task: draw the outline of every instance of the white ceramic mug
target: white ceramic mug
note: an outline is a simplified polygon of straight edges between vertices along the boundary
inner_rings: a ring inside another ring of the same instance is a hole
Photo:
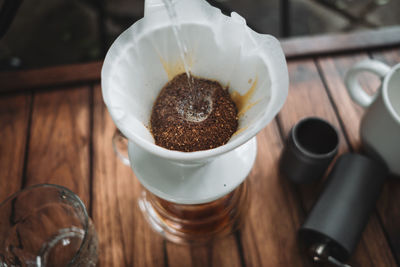
[[[391,68],[383,63],[375,60],[366,60],[358,63],[351,68],[347,74],[345,80],[347,89],[352,99],[358,104],[367,109],[361,122],[360,131],[361,139],[365,152],[372,156],[377,156],[385,161],[389,168],[392,174],[400,176],[400,63]],[[370,96],[361,87],[357,79],[358,74],[365,71],[373,73],[381,78],[381,85],[374,95]]]

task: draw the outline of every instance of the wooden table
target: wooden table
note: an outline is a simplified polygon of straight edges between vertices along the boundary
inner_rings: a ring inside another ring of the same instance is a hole
[[[301,253],[296,240],[296,232],[322,188],[323,182],[305,186],[297,186],[278,176],[277,163],[285,137],[292,125],[305,116],[319,116],[329,121],[340,130],[340,153],[360,150],[358,127],[363,110],[352,102],[347,93],[343,81],[345,73],[354,63],[367,58],[374,58],[392,65],[400,62],[400,31],[397,28],[397,40],[383,41],[371,33],[370,45],[351,35],[343,35],[350,46],[327,45],[322,40],[339,38],[326,36],[309,39],[305,38],[282,42],[288,61],[290,84],[289,96],[279,115],[263,130],[258,134],[258,154],[256,163],[248,178],[250,184],[251,206],[243,228],[235,234],[206,246],[191,247],[177,245],[165,241],[151,230],[141,215],[137,203],[140,186],[131,169],[120,162],[113,152],[111,142],[115,127],[103,103],[100,87],[100,74],[101,62],[36,70],[0,73],[0,201],[19,189],[38,183],[52,183],[64,185],[78,194],[86,204],[97,229],[100,245],[100,266],[297,266],[312,266],[311,262]],[[382,195],[370,219],[357,249],[350,262],[353,266],[400,266],[400,180],[390,180],[386,184]],[[365,75],[361,83],[373,91],[380,83],[374,76]],[[311,52],[312,45],[317,48]]]

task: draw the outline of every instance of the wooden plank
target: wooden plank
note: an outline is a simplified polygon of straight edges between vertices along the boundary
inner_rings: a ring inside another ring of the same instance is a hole
[[[298,57],[307,57],[316,55],[331,54],[374,49],[400,45],[400,26],[391,26],[373,30],[358,31],[351,33],[346,33],[330,34],[293,38],[285,40],[282,40],[281,44],[287,59],[290,59]]]
[[[163,266],[165,261],[164,248],[164,241],[160,236],[152,231],[142,215],[137,203],[137,200],[141,192],[140,184],[129,167],[123,165],[113,152],[111,140],[116,128],[103,103],[100,87],[96,86],[94,93],[94,116],[93,139],[93,217],[99,237],[100,255],[100,262],[99,266]]]
[[[377,51],[372,53],[372,58],[378,60],[379,60],[391,66],[393,66],[399,63],[400,63],[400,48],[394,48],[396,49]]]
[[[24,162],[26,147],[27,132],[31,97],[30,95],[19,95],[0,98],[0,181],[0,203],[7,197],[17,191],[21,188]]]
[[[299,250],[296,238],[297,236],[296,232],[302,220],[302,214],[300,206],[292,185],[278,175],[278,160],[282,146],[282,141],[275,121],[274,121],[257,135],[258,145],[258,153],[255,165],[252,170],[248,178],[250,190],[249,195],[251,200],[248,215],[245,221],[244,228],[240,231],[243,249],[244,258],[246,266],[310,266],[305,258]]]
[[[187,246],[177,245],[167,241],[168,266],[172,267],[177,266],[193,267],[212,266],[228,266],[237,267],[241,266],[239,252],[234,235],[229,235],[229,236],[216,240],[207,245],[193,246]]]
[[[327,93],[322,82],[319,77],[317,68],[312,60],[303,60],[288,63],[291,84],[288,98],[284,107],[279,114],[279,119],[281,123],[284,134],[286,135],[295,122],[306,116],[316,116],[324,118],[335,126],[340,132],[340,153],[349,150],[343,135],[341,127]],[[355,266],[395,266],[395,262],[376,214],[375,212],[371,217],[360,243],[356,250],[355,254],[350,261],[350,265]],[[313,185],[300,187],[304,208],[308,211],[320,192],[322,182]],[[332,89],[337,89],[338,80],[332,84]],[[335,101],[336,105],[341,106],[341,102]],[[325,76],[325,80],[330,77]],[[352,126],[355,127],[354,121]]]
[[[336,103],[341,103],[339,113],[345,127],[350,140],[353,147],[358,150],[360,147],[358,127],[364,111],[352,101],[347,93],[345,86],[343,82],[345,73],[350,69],[352,65],[361,60],[367,58],[366,56],[361,57],[357,56],[347,57],[325,58],[319,61],[324,75],[326,78],[329,89]],[[388,180],[385,185],[381,196],[378,202],[377,209],[393,251],[398,263],[400,259],[400,233],[399,229],[400,221],[400,208],[395,204],[399,201],[400,195],[400,187],[397,180]],[[390,65],[397,64],[400,60],[400,49],[374,53],[373,57]],[[380,83],[378,79],[372,75],[364,75],[359,78],[363,87],[370,91],[376,90]],[[384,266],[392,266],[390,262]]]
[[[102,61],[97,61],[89,63],[65,65],[49,67],[37,69],[16,71],[0,72],[0,93],[2,92],[28,90],[36,88],[39,88],[72,84],[82,83],[90,81],[100,81],[101,68],[103,63]]]
[[[347,72],[352,65],[359,61],[370,58],[365,54],[356,54],[349,56],[343,56],[322,58],[317,61],[320,66],[330,94],[334,101],[340,118],[343,122],[344,131],[345,131],[351,145],[354,150],[358,151],[360,146],[359,129],[358,124],[359,126],[360,119],[364,112],[363,108],[354,103],[348,95],[343,81]],[[376,90],[379,84],[379,80],[375,76],[362,73],[360,76],[360,82],[365,89],[371,93]]]
[[[343,53],[360,50],[369,50],[396,46],[400,45],[400,26],[392,26],[373,30],[359,31],[351,33],[330,34],[322,35],[293,38],[281,40],[281,44],[287,59],[291,59],[299,57],[307,57],[317,55],[339,53]],[[0,93],[4,92],[35,89],[47,87],[81,83],[100,80],[102,61],[49,67],[38,69],[0,72]]]
[[[89,87],[69,89],[57,91],[38,93],[34,95],[31,128],[30,131],[29,148],[27,160],[26,185],[42,183],[49,183],[63,185],[77,193],[88,207],[90,199],[89,190],[90,179],[89,142],[90,131],[89,116]]]

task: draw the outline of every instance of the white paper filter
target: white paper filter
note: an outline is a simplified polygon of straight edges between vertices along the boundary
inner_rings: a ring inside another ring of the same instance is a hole
[[[239,131],[223,146],[211,150],[194,152],[185,152],[171,151],[155,145],[153,137],[148,129],[152,107],[159,92],[173,74],[177,74],[184,71],[176,41],[167,12],[160,0],[146,0],[145,17],[135,23],[118,37],[108,52],[102,70],[102,82],[103,98],[116,125],[127,138],[148,151],[163,157],[181,160],[192,160],[214,156],[231,150],[247,141],[271,121],[283,105],[288,92],[288,74],[284,55],[278,41],[270,35],[258,34],[246,26],[245,20],[234,12],[229,18],[203,0],[175,0],[174,4],[181,27],[181,35],[187,46],[192,75],[219,81],[224,86],[229,86],[229,92],[244,95],[254,86],[254,91],[246,103],[245,112],[239,119]]]

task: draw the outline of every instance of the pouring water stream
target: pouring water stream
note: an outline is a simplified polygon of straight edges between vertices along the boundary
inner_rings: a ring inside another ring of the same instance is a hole
[[[171,22],[173,32],[178,46],[179,50],[180,57],[183,63],[186,74],[188,78],[189,84],[191,84],[191,80],[190,67],[188,63],[187,62],[188,51],[186,43],[183,39],[182,36],[181,32],[181,28],[175,8],[173,2],[173,0],[163,0],[163,2],[166,8],[169,17]]]
[[[191,69],[187,61],[188,53],[187,44],[184,39],[183,36],[180,23],[178,17],[174,4],[174,0],[163,0],[163,2],[171,22],[171,26],[178,46],[179,52],[180,57],[184,67],[186,75],[188,79],[188,85],[192,92],[192,94],[185,101],[178,104],[177,107],[178,114],[180,114],[185,120],[195,122],[200,122],[206,119],[210,113],[212,109],[212,102],[210,97],[202,95],[201,90],[196,89],[194,85],[194,80],[191,74]],[[203,102],[208,103],[206,112],[197,110],[196,106]]]

